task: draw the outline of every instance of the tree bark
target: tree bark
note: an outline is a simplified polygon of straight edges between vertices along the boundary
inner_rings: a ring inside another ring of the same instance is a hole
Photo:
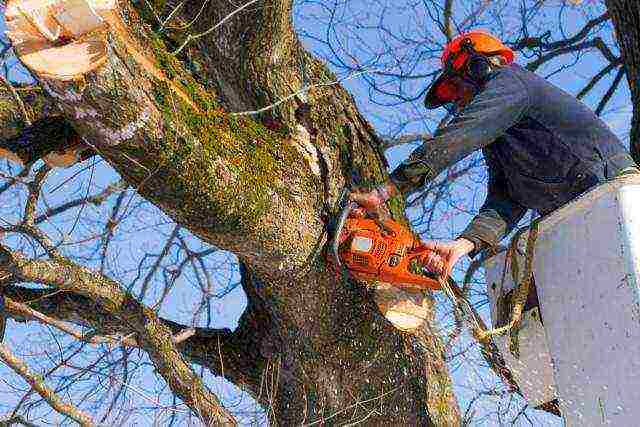
[[[630,141],[631,152],[636,163],[640,164],[640,51],[640,6],[636,0],[607,0],[606,4],[609,10],[612,20],[615,25],[616,37],[621,50],[626,70],[627,79],[631,93],[631,99],[633,106],[633,114],[631,126]]]
[[[41,71],[27,48],[15,50],[62,112],[65,121],[127,180],[140,194],[205,241],[236,253],[243,264],[249,306],[238,331],[214,339],[246,346],[243,357],[206,364],[245,386],[267,409],[273,423],[284,425],[361,422],[373,425],[459,425],[459,415],[435,325],[412,335],[398,331],[379,312],[373,297],[376,290],[336,277],[318,253],[326,240],[325,219],[344,185],[370,185],[387,178],[379,138],[357,109],[351,96],[335,81],[336,77],[302,48],[291,26],[291,0],[262,0],[210,31],[215,24],[234,12],[235,2],[211,1],[190,29],[192,36],[168,29],[160,35],[152,30],[159,24],[145,4],[155,6],[157,13],[171,11],[175,2],[122,3],[117,9],[100,2],[96,9],[106,24],[65,41],[64,48],[74,43],[90,45],[98,58],[83,58],[79,63],[88,64],[81,74],[67,78],[68,69]],[[182,23],[192,21],[201,5],[196,2],[182,6],[172,19]],[[14,10],[17,0],[7,3],[7,24],[11,32],[24,23]],[[44,58],[55,58],[61,43],[37,42]],[[204,348],[197,349],[197,336],[182,346],[183,350],[191,344],[191,360],[204,360]],[[234,113],[261,109],[284,99],[289,99],[261,114],[245,115]],[[286,98],[311,83],[317,85],[298,98]],[[169,53],[184,45],[178,56]],[[393,200],[396,213],[402,201]],[[105,318],[115,313],[107,308]],[[74,313],[85,320],[90,315]]]

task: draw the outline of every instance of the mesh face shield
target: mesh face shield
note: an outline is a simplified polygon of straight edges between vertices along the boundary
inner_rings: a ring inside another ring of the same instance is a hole
[[[444,107],[449,113],[454,114],[458,112],[461,107],[472,99],[479,89],[476,83],[462,75],[454,74],[442,78],[432,91],[432,96],[436,101],[438,105]]]

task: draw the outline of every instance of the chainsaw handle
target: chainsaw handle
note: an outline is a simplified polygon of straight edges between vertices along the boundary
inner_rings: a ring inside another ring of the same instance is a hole
[[[339,257],[339,249],[340,237],[344,228],[347,219],[352,209],[358,208],[356,203],[347,199],[339,215],[337,220],[333,238],[332,245],[331,249],[333,257],[337,267],[340,268],[342,264]],[[340,198],[343,199],[348,196],[348,191],[344,190]]]

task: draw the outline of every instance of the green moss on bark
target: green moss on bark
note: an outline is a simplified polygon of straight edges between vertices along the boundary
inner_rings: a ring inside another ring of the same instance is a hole
[[[280,136],[265,128],[262,124],[243,117],[232,117],[215,107],[215,102],[198,102],[201,108],[214,107],[197,112],[175,93],[170,83],[162,82],[155,85],[155,99],[163,115],[164,139],[154,142],[160,157],[160,163],[169,166],[162,169],[166,179],[166,185],[172,189],[171,197],[175,200],[174,208],[180,210],[191,220],[199,212],[206,211],[210,216],[204,223],[218,231],[231,231],[241,227],[253,227],[270,209],[274,194],[286,198],[290,193],[282,179],[283,169],[299,162],[298,154],[287,144],[283,144]],[[194,83],[191,90],[202,99],[207,94]],[[229,192],[229,186],[237,186],[238,192]]]

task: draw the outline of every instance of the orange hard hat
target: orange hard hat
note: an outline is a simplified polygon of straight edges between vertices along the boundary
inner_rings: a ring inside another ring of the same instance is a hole
[[[461,71],[465,66],[472,52],[471,51],[487,56],[501,56],[506,64],[512,63],[515,57],[514,53],[510,48],[503,44],[501,40],[487,32],[482,30],[473,30],[457,36],[446,45],[441,57],[441,61],[443,65],[444,69],[432,84],[425,99],[425,106],[430,109],[436,108],[442,105],[455,100],[457,94],[455,86],[451,81],[452,77],[459,75]]]
[[[441,57],[441,63],[445,66],[451,58],[453,68],[458,70],[464,65],[467,55],[460,55],[465,43],[469,43],[477,53],[489,56],[493,56],[498,55],[502,56],[506,63],[511,63],[514,59],[514,52],[509,48],[503,44],[501,40],[487,32],[480,30],[473,30],[466,33],[462,33],[452,40],[446,45]]]

